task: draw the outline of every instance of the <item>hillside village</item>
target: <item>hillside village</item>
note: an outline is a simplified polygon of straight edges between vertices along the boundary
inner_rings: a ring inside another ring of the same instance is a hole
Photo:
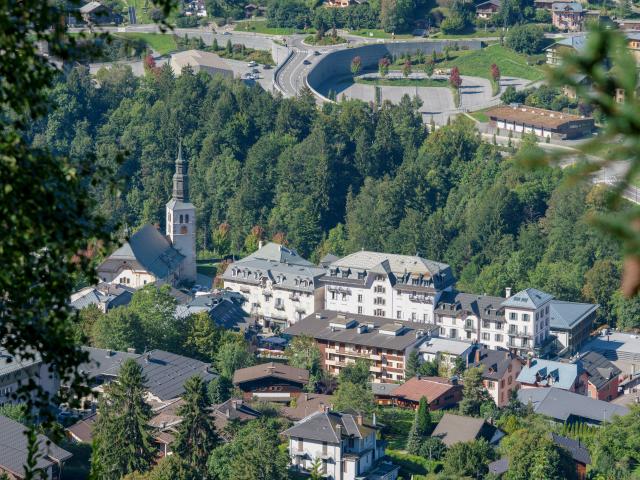
[[[197,480],[632,480],[640,476],[640,318],[639,201],[640,9],[628,0],[589,2],[540,0],[326,0],[322,2],[209,0],[73,0],[9,5],[0,14],[0,100],[3,110],[0,133],[0,222],[6,235],[0,243],[3,272],[0,276],[0,480]]]

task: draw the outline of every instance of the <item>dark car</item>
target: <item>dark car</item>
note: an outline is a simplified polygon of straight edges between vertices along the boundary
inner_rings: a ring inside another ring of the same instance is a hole
[[[303,62],[304,65],[309,65],[312,63],[308,60],[306,58]]]

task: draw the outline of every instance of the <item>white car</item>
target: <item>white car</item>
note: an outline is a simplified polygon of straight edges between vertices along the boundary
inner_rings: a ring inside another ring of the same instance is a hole
[[[257,66],[257,62],[253,61],[250,61],[247,65],[247,67],[252,68]]]

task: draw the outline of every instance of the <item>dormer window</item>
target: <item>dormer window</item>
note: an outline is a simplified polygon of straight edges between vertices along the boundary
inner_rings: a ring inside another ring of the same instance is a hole
[[[232,275],[233,277],[237,276],[237,271],[236,269],[232,269]]]

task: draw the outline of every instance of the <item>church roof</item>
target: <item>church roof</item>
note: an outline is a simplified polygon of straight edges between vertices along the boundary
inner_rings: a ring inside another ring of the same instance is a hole
[[[165,278],[174,270],[175,270],[185,257],[174,248],[166,238],[153,225],[145,225],[118,249],[109,256],[97,270],[108,270],[119,268],[122,261],[135,262],[139,263],[141,267],[158,278]]]

